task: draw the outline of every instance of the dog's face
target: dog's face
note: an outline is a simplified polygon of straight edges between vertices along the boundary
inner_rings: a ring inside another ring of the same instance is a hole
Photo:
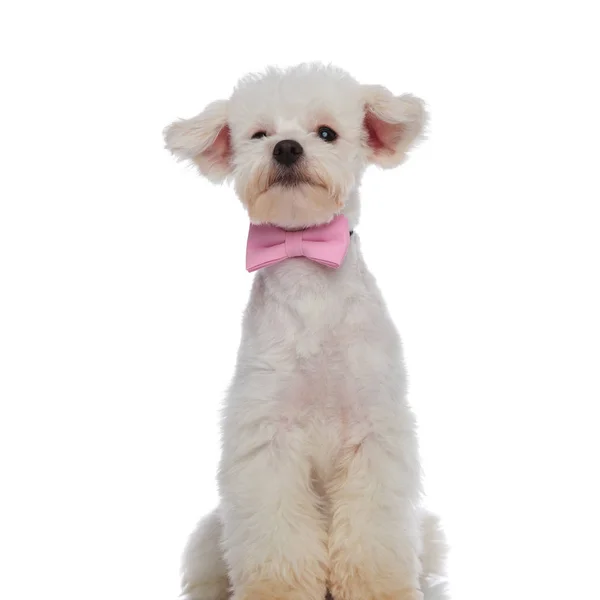
[[[241,80],[230,99],[213,102],[200,114],[192,119],[175,122],[165,130],[166,145],[178,158],[192,160],[203,175],[216,182],[230,178],[253,223],[269,223],[288,228],[300,228],[327,222],[337,214],[357,210],[355,192],[365,167],[370,163],[392,168],[403,161],[409,148],[421,133],[425,118],[422,101],[408,95],[396,97],[383,87],[361,85],[340,69],[319,65],[302,65],[285,70],[269,69],[262,75],[251,75]]]

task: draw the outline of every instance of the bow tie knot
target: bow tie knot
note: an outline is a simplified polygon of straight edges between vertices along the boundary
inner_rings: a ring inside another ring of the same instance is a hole
[[[286,254],[288,258],[299,257],[304,255],[303,237],[304,233],[301,229],[300,231],[289,231],[285,232],[285,246]]]
[[[330,223],[296,231],[290,231],[271,225],[250,225],[247,247],[246,262],[246,268],[250,272],[269,266],[290,258],[303,257],[331,268],[338,268],[344,260],[349,244],[349,232],[347,219],[342,215],[337,215]]]

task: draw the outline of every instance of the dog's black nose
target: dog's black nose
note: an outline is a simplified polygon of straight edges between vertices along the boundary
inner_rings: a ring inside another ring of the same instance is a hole
[[[282,140],[276,144],[273,150],[273,155],[276,161],[285,166],[290,166],[298,160],[303,153],[303,149],[301,145],[294,140]]]

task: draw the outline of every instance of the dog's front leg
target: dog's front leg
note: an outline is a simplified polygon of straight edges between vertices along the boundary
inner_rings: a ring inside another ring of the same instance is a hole
[[[415,506],[419,493],[418,461],[412,432],[404,432],[405,439],[390,444],[388,437],[371,434],[347,448],[328,491],[332,504],[332,519],[329,543],[330,569],[330,589],[335,600],[418,600],[422,598],[419,586],[419,526]]]
[[[311,486],[311,466],[305,450],[303,432],[270,417],[238,429],[234,427],[225,432],[223,459],[220,472],[220,482],[224,527],[222,543],[231,581],[234,600],[323,600],[326,593],[326,577],[327,551],[326,524],[316,496]]]

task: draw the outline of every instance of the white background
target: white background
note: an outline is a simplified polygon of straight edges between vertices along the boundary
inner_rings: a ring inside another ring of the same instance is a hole
[[[419,419],[429,505],[442,514],[452,546],[450,569],[453,598],[462,600],[598,598],[599,548],[598,438],[600,339],[598,141],[600,137],[597,16],[591,2],[476,1],[428,2],[107,2],[24,2],[2,5],[1,23],[0,200],[0,522],[0,596],[4,599],[173,600],[178,592],[178,560],[185,537],[197,518],[217,503],[215,473],[218,456],[218,409],[233,368],[241,317],[252,277],[244,271],[246,216],[230,189],[212,187],[164,152],[160,130],[172,120],[197,114],[207,102],[229,94],[238,76],[272,63],[286,65],[306,60],[334,61],[362,80],[424,97],[432,114],[429,138],[397,172],[370,171],[363,185],[362,245],[403,337],[411,382],[411,400]]]

